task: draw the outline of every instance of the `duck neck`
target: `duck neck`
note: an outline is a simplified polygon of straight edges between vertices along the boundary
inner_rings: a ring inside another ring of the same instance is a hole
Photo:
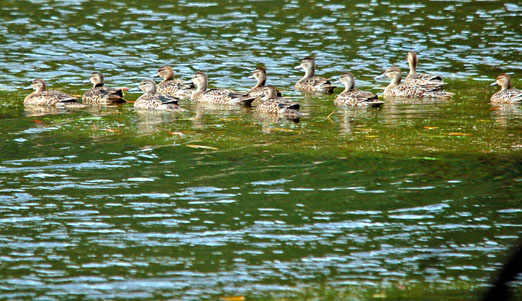
[[[252,88],[256,88],[265,86],[266,82],[266,76],[260,76],[257,80],[257,84]]]
[[[207,81],[203,81],[205,82],[197,83],[197,88],[194,92],[194,93],[198,92],[201,93],[206,91],[208,87],[208,83]]]
[[[313,77],[315,73],[315,65],[313,65],[309,66],[309,67],[305,69],[305,74],[302,79],[307,79]]]
[[[501,86],[501,90],[506,90],[511,89],[511,80],[509,79],[507,79],[503,81]]]
[[[398,73],[393,76],[391,81],[389,85],[388,86],[388,87],[392,87],[397,86],[400,84],[402,77],[400,73]]]
[[[175,79],[175,75],[174,72],[170,72],[166,74],[163,78],[164,81],[173,80]]]
[[[343,82],[345,87],[344,91],[343,92],[353,91],[354,89],[355,84],[353,80],[347,80]]]
[[[415,59],[410,59],[408,60],[409,68],[410,68],[408,76],[412,76],[416,75],[416,64]]]
[[[156,94],[156,88],[155,86],[153,87],[148,87],[148,89],[143,93],[146,94],[150,95],[152,94]]]

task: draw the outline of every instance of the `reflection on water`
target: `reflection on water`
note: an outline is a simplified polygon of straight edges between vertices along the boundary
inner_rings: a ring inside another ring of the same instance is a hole
[[[163,124],[166,125],[174,123],[179,119],[181,114],[176,112],[157,111],[151,110],[136,110],[138,132],[141,134],[153,134],[159,130],[159,126]]]
[[[516,3],[482,2],[335,1],[303,3],[292,0],[262,2],[217,0],[164,2],[132,1],[4,1],[0,10],[0,78],[0,206],[0,295],[5,299],[68,298],[151,298],[198,299],[245,295],[263,296],[326,284],[341,290],[353,286],[373,293],[384,288],[400,291],[402,285],[452,289],[455,284],[463,284],[462,297],[487,282],[521,232],[521,159],[521,106],[491,106],[488,99],[494,90],[487,85],[501,72],[513,73],[514,86],[520,86],[522,33],[517,27],[522,7]],[[23,109],[24,92],[17,90],[39,76],[63,91],[81,95],[88,87],[83,82],[95,69],[103,72],[111,86],[134,86],[166,63],[174,66],[178,77],[190,78],[197,70],[208,72],[212,86],[244,91],[252,86],[251,72],[258,63],[268,67],[269,83],[277,86],[287,98],[300,103],[302,115],[298,122],[254,113],[251,108],[214,107],[181,101],[185,113],[135,111],[132,104],[67,111],[51,108]],[[393,64],[406,69],[406,54],[410,49],[419,53],[419,71],[442,74],[455,96],[453,101],[402,101],[386,99],[382,109],[362,108],[344,109],[333,106],[334,96],[306,96],[292,89],[302,72],[292,69],[304,56],[315,55],[319,74],[335,78],[344,71],[354,71],[359,88],[381,93],[385,85],[372,78]]]

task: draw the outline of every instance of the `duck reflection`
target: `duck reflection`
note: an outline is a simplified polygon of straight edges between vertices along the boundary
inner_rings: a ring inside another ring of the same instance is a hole
[[[126,108],[120,105],[112,104],[108,104],[110,105],[90,105],[86,107],[85,111],[87,111],[93,115],[94,116],[100,116],[100,117],[113,115],[125,113],[123,112],[127,109]]]
[[[24,112],[25,110],[25,115],[28,117],[42,116],[55,114],[59,114],[68,113],[66,112],[68,111],[63,108],[52,107],[42,106],[37,106],[33,107],[25,107]]]
[[[32,117],[50,115],[59,114],[63,114],[80,111],[83,108],[79,107],[63,107],[43,106],[36,106],[32,107],[26,107],[24,108],[25,114],[27,117]]]
[[[365,120],[378,118],[382,113],[382,109],[378,109],[369,107],[356,107],[352,108],[339,108],[342,118],[339,124],[339,135],[351,135],[354,133],[355,129],[366,122]]]
[[[171,112],[166,111],[144,110],[136,110],[137,120],[138,132],[144,134],[152,134],[157,132],[161,130],[161,124],[168,124],[176,122],[180,118],[180,114],[174,114]]]
[[[514,119],[520,119],[522,115],[522,107],[518,104],[500,104],[502,105],[497,105],[490,108],[492,112],[491,114],[497,125],[504,127],[507,127],[513,124]]]
[[[300,122],[300,117],[284,115],[277,115],[259,112],[253,112],[253,118],[261,125],[263,133],[268,134],[272,133],[276,131],[294,131],[291,129],[282,128],[279,126],[285,125],[296,124]],[[273,127],[276,125],[278,127]]]
[[[193,129],[203,129],[207,127],[207,121],[208,123],[207,117],[217,120],[227,120],[236,119],[240,120],[244,116],[248,114],[251,110],[251,106],[226,105],[209,103],[193,102],[190,109],[194,114],[191,120]]]

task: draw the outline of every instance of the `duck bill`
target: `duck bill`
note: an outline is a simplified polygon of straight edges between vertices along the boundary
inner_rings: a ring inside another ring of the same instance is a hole
[[[159,77],[159,73],[154,73],[149,76],[152,78]]]
[[[374,79],[382,79],[386,78],[386,73],[384,73],[378,76],[374,77]]]
[[[142,90],[138,87],[135,87],[128,89],[129,94],[130,93],[134,93],[139,92]]]
[[[498,84],[496,81],[492,83],[491,82],[490,86],[497,86]]]
[[[25,90],[33,90],[33,87],[31,86],[27,86],[21,89]]]
[[[294,69],[302,69],[301,65],[297,65],[299,66],[295,66]]]

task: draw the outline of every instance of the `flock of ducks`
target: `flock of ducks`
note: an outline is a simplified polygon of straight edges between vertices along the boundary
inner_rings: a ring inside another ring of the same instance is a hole
[[[208,76],[203,72],[196,72],[189,83],[175,77],[175,72],[171,66],[162,66],[155,75],[163,79],[158,85],[153,79],[146,79],[140,82],[139,88],[143,93],[134,103],[134,108],[150,110],[185,111],[179,105],[179,99],[189,99],[194,102],[224,105],[254,105],[257,112],[295,117],[299,116],[299,104],[282,97],[281,92],[271,85],[266,85],[267,73],[265,67],[257,67],[251,76],[258,81],[255,86],[246,92],[237,92],[225,89],[216,88],[208,89]],[[30,87],[35,90],[24,99],[24,106],[83,107],[87,104],[119,104],[126,103],[123,91],[127,88],[109,88],[104,86],[104,79],[101,72],[93,72],[89,78],[94,87],[82,95],[83,104],[78,103],[78,99],[74,96],[60,91],[48,90],[43,79],[35,79]],[[444,90],[445,83],[440,75],[422,74],[416,72],[418,60],[417,55],[414,51],[409,51],[407,57],[410,70],[403,82],[399,67],[389,67],[379,78],[391,78],[390,84],[384,89],[384,97],[451,99],[454,94]],[[346,72],[340,75],[339,81],[344,85],[344,90],[334,99],[334,104],[338,106],[366,106],[379,107],[383,105],[376,94],[366,91],[362,91],[355,88],[355,78],[351,72]],[[331,80],[315,75],[316,66],[314,58],[306,56],[296,68],[304,70],[305,74],[295,85],[295,89],[308,93],[333,93],[336,86],[332,84]],[[508,74],[500,74],[492,85],[500,85],[502,89],[491,96],[491,102],[498,103],[522,103],[522,90],[511,88],[511,81]]]

